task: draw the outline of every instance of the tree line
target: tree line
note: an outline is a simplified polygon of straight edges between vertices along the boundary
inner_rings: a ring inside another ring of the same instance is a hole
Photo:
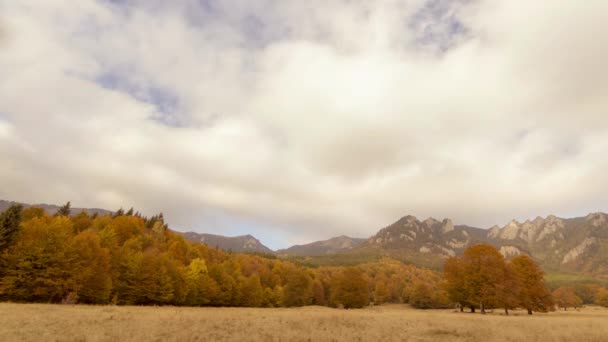
[[[545,285],[542,271],[531,259],[522,256],[507,262],[493,246],[479,245],[469,248],[463,256],[447,259],[443,274],[386,258],[356,266],[307,267],[301,264],[268,256],[225,252],[203,244],[189,242],[181,235],[169,230],[162,213],[148,218],[131,209],[107,215],[88,215],[85,211],[71,216],[69,201],[51,217],[42,208],[13,206],[0,215],[0,300],[22,302],[140,305],[279,307],[314,305],[350,308],[358,308],[374,303],[408,303],[417,308],[448,308],[457,305],[484,312],[489,308],[524,308],[533,311],[551,311],[555,302],[560,308],[575,307],[581,302],[576,288],[562,288],[551,294]],[[608,306],[608,290],[597,287],[593,296]]]
[[[22,302],[76,303],[132,305],[242,306],[251,307],[269,307],[315,305],[352,308],[365,306],[370,303],[409,302],[423,306],[438,302],[445,303],[446,298],[440,296],[440,277],[437,273],[387,259],[354,267],[328,267],[310,268],[288,261],[258,255],[230,253],[202,244],[189,242],[181,235],[170,231],[161,214],[148,218],[132,210],[120,210],[112,215],[88,215],[85,211],[71,216],[69,202],[51,217],[42,208],[13,206],[0,215],[0,300]]]

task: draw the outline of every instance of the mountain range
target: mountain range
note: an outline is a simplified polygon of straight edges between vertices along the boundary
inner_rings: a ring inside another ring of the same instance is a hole
[[[25,208],[32,207],[39,207],[44,209],[47,214],[52,215],[58,211],[61,206],[57,205],[49,204],[31,204],[16,202],[12,201],[0,200],[0,212],[2,212],[12,205],[16,204],[21,205]],[[71,215],[77,215],[82,212],[87,212],[87,214],[92,215],[96,214],[101,215],[112,214],[115,212],[107,210],[96,208],[77,208],[71,207]]]
[[[583,217],[571,218],[560,218],[552,215],[519,222],[514,220],[501,227],[495,226],[488,229],[484,229],[463,225],[456,225],[449,219],[437,220],[433,218],[422,220],[410,215],[406,216],[383,228],[367,239],[340,236],[325,240],[274,251],[264,245],[252,235],[230,237],[219,235],[190,232],[182,233],[186,239],[229,251],[274,254],[280,257],[330,257],[334,256],[358,258],[362,256],[379,257],[387,256],[420,266],[440,268],[446,258],[462,254],[465,249],[477,243],[493,244],[507,259],[522,254],[528,255],[541,264],[545,270],[555,272],[571,272],[608,277],[608,214],[597,212]],[[89,213],[108,214],[112,211],[100,209],[72,208],[73,215],[85,210]],[[43,207],[49,214],[55,213],[60,206],[43,204],[32,205],[22,204],[26,207],[31,206]],[[0,201],[0,212],[15,202]]]
[[[287,257],[291,256],[306,257],[324,256],[359,257],[363,256],[378,257],[387,256],[420,266],[439,269],[447,257],[461,255],[465,249],[475,244],[484,243],[494,245],[507,259],[520,255],[528,255],[541,264],[545,270],[553,272],[571,272],[608,277],[608,215],[604,213],[593,213],[584,217],[570,218],[560,218],[552,215],[519,222],[514,220],[501,227],[495,226],[489,229],[484,229],[463,225],[456,225],[449,219],[438,220],[431,218],[420,220],[413,216],[408,215],[385,227],[369,238],[363,239],[341,236],[308,244],[289,247],[275,252],[279,256]],[[248,240],[242,237],[226,238],[230,241],[254,241],[255,251],[272,252],[252,236],[246,236]],[[240,249],[238,244],[232,244],[230,249],[234,251],[251,251],[250,247],[246,248],[242,242]],[[225,248],[222,242],[217,242],[219,248]],[[190,239],[190,232],[184,235]]]

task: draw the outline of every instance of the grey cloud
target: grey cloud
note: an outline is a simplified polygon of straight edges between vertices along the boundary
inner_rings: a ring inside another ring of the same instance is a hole
[[[57,0],[42,4],[28,1],[0,5],[0,32],[10,32],[10,38],[0,42],[0,113],[0,148],[2,196],[15,200],[59,203],[69,199],[81,206],[114,208],[133,205],[150,214],[162,210],[176,227],[222,232],[228,222],[252,222],[252,232],[295,243],[342,234],[365,236],[402,215],[452,217],[455,222],[483,226],[552,213],[565,215],[602,209],[607,163],[600,157],[608,152],[605,60],[608,48],[596,34],[608,28],[599,14],[606,11],[604,2],[565,3],[555,7],[540,3],[477,1],[332,1],[322,5],[301,1],[80,1],[76,4]]]

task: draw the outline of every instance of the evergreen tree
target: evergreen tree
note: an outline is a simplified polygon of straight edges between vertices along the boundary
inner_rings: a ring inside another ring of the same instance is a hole
[[[69,200],[66,204],[59,208],[55,215],[56,216],[70,216],[71,210],[71,203]]]
[[[18,233],[21,221],[22,215],[22,205],[12,205],[6,210],[0,214],[0,252],[9,247],[14,241],[17,233]]]
[[[113,217],[117,217],[124,216],[125,214],[124,210],[122,207],[114,213]]]

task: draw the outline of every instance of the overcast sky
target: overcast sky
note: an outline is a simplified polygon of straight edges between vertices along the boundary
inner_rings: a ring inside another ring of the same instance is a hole
[[[551,214],[574,216],[608,209],[608,1],[340,0],[325,1],[275,0],[0,0],[0,199],[39,203],[63,203],[69,200],[76,206],[114,209],[133,206],[147,214],[163,211],[173,229],[232,235],[251,233],[274,249],[342,234],[365,238],[404,215],[453,219],[455,223],[483,227]]]

